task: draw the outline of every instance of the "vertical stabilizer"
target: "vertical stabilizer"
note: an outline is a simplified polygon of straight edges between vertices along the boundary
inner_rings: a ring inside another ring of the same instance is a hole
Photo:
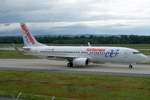
[[[45,45],[40,43],[35,39],[35,38],[30,32],[26,25],[23,23],[20,24],[23,31],[23,37],[24,45],[27,46],[40,46]]]

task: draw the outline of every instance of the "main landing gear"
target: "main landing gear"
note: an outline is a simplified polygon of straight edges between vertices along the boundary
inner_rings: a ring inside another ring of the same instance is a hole
[[[67,67],[73,67],[73,63],[72,62],[68,62],[67,65]]]
[[[129,69],[133,69],[133,65],[131,64],[129,64]]]

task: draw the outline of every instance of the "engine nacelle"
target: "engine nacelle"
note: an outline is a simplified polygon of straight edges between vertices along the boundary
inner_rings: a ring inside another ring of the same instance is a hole
[[[84,66],[88,65],[89,61],[87,58],[76,58],[74,59],[73,60],[73,66]]]

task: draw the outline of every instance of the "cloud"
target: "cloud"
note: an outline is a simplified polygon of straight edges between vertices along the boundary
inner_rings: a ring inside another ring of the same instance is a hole
[[[68,33],[68,28],[75,28],[72,30],[84,30],[85,27],[90,29],[88,33],[92,32],[96,32],[92,29],[97,29],[97,33],[98,33],[98,29],[97,28],[103,27],[103,30],[106,29],[105,32],[109,29],[113,31],[108,31],[110,34],[114,34],[114,30],[118,30],[116,34],[122,33],[118,31],[126,30],[128,32],[129,30],[139,28],[144,31],[144,29],[149,27],[150,25],[150,10],[149,6],[150,2],[149,0],[99,0],[0,0],[0,32],[8,31],[19,29],[18,26],[19,27],[18,23],[22,22],[26,22],[32,30],[33,29],[42,30],[57,29],[56,32],[60,33],[61,29],[65,27],[65,30],[67,27],[67,31],[63,31],[64,33]],[[5,23],[9,23],[10,25],[8,26],[4,25]],[[83,27],[78,28],[77,27],[77,26],[81,26]],[[148,29],[146,29],[147,31],[147,35],[148,33]],[[99,30],[99,33],[103,32]],[[82,32],[78,32],[77,34],[81,33]],[[72,27],[72,26],[76,26],[76,27]],[[138,32],[137,30],[137,34],[139,34]],[[70,33],[72,32],[71,30]]]
[[[0,32],[5,32],[7,30],[11,31],[17,29],[18,29],[18,24],[14,23],[15,24],[0,24]]]

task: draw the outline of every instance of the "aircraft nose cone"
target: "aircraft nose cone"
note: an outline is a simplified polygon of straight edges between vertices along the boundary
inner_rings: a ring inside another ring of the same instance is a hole
[[[148,57],[146,55],[142,54],[142,59],[143,61],[147,60]]]

